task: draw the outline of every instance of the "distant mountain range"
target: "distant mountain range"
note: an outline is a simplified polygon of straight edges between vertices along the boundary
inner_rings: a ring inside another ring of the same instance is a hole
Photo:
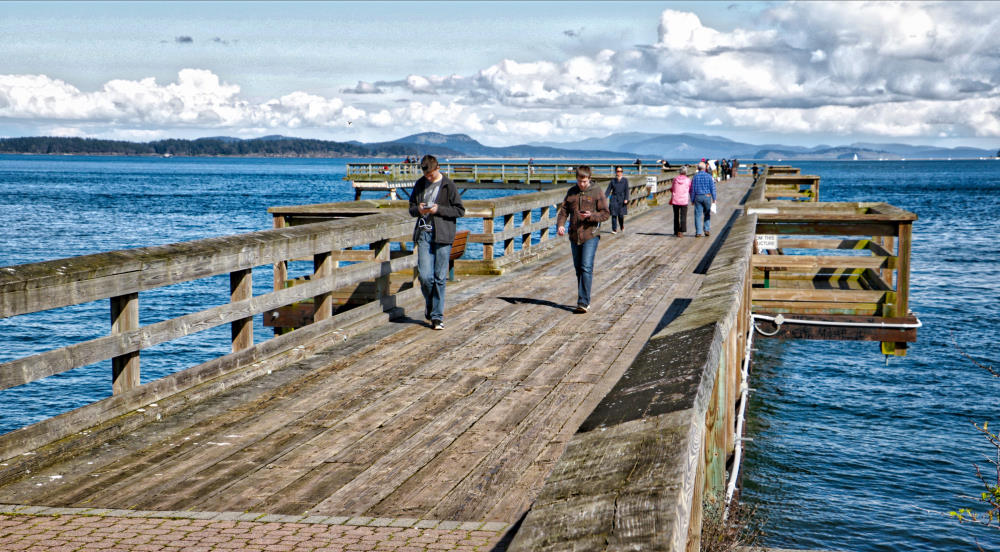
[[[592,138],[568,143],[541,142],[533,145],[561,148],[590,149],[606,149],[633,152],[629,155],[652,156],[680,161],[703,158],[733,158],[767,160],[800,160],[811,159],[822,160],[853,159],[856,153],[859,159],[919,159],[976,158],[1000,156],[1000,151],[964,147],[958,148],[948,148],[890,143],[855,143],[845,146],[818,145],[813,147],[791,146],[776,144],[757,145],[733,141],[723,137],[698,134],[656,134],[635,132],[613,134],[603,138]]]
[[[388,142],[364,143],[356,141],[342,142],[297,138],[274,135],[251,139],[220,136],[188,140],[169,139],[144,143],[80,138],[36,137],[0,139],[0,153],[112,155],[247,156],[296,157],[412,157],[429,153],[444,158],[460,157],[567,159],[664,159],[676,163],[705,158],[731,158],[764,160],[937,159],[979,158],[1000,156],[1000,152],[975,148],[944,148],[893,143],[856,143],[845,146],[820,145],[808,147],[773,144],[757,145],[733,141],[723,137],[689,133],[681,134],[623,133],[566,143],[544,142],[502,147],[485,146],[466,134],[446,134],[427,132],[408,136]]]

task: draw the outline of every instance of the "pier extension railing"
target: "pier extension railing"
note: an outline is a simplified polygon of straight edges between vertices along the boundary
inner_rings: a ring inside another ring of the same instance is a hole
[[[677,319],[651,338],[617,384],[573,436],[508,549],[519,552],[555,550],[601,551],[610,550],[659,550],[675,552],[699,550],[704,502],[718,500],[721,506],[726,485],[727,466],[739,445],[735,417],[744,382],[740,365],[749,353],[746,346],[750,322],[750,256],[757,216],[751,215],[738,218],[714,260],[697,296]]]
[[[463,162],[446,162],[441,165],[441,170],[456,182],[461,189],[506,189],[525,190],[532,189],[540,191],[556,188],[566,188],[575,182],[575,166],[565,163],[528,164],[524,162],[490,163],[467,161]],[[351,181],[355,194],[354,200],[360,200],[363,191],[386,193],[392,199],[397,199],[397,192],[412,187],[421,174],[418,163],[352,163],[347,165],[345,180]],[[636,181],[648,178],[661,178],[668,173],[671,178],[679,168],[659,165],[636,165],[629,163],[602,163],[591,165],[595,180],[607,180],[613,176],[614,167],[621,166],[626,176]]]
[[[543,163],[529,164],[525,162],[506,162],[490,163],[468,161],[464,162],[440,162],[441,171],[447,174],[457,183],[476,181],[507,182],[523,182],[536,181],[571,184],[575,181],[575,166],[569,163]],[[363,163],[348,163],[345,180],[415,180],[421,177],[422,173],[418,163],[388,163],[367,162]],[[612,176],[615,166],[621,166],[625,175],[654,175],[662,172],[662,167],[657,164],[636,165],[630,162],[590,164],[595,174]]]

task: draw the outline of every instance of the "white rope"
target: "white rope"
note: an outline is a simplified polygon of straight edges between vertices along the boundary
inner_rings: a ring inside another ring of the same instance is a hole
[[[784,323],[792,323],[816,325],[848,327],[865,327],[886,328],[909,329],[922,327],[922,323],[918,318],[916,323],[897,323],[875,322],[851,322],[801,319],[787,318],[780,314],[773,316],[757,314],[753,314],[751,319],[772,321],[779,326]],[[773,334],[768,334],[760,332],[765,335],[775,335]]]
[[[783,323],[793,323],[832,326],[857,327],[901,328],[906,329],[922,327],[922,322],[918,319],[916,323],[891,323],[845,322],[786,318],[780,314],[773,316],[757,314],[751,314],[751,328],[748,332],[741,371],[740,397],[740,409],[738,413],[734,440],[737,445],[734,452],[733,469],[727,485],[723,521],[727,519],[730,505],[734,496],[740,470],[743,450],[742,438],[749,393],[749,365],[751,357],[754,331],[766,336],[772,336],[778,333]],[[764,320],[772,322],[777,326],[774,332],[770,333],[761,330],[756,324],[756,320]]]
[[[749,378],[749,365],[751,356],[754,328],[750,328],[748,332],[741,371],[741,381],[740,388],[741,394],[740,405],[735,432],[735,449],[733,463],[733,469],[726,489],[725,506],[723,514],[723,522],[727,519],[729,507],[734,495],[742,460],[742,437],[749,392],[748,382]]]

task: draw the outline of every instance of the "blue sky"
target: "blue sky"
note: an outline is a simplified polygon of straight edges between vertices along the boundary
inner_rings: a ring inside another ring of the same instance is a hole
[[[247,137],[277,134],[335,140],[386,141],[417,132],[466,133],[489,145],[571,141],[618,132],[697,132],[757,143],[834,144],[868,141],[1000,148],[1000,11],[995,3],[657,2],[174,2],[4,2],[0,11],[0,136],[62,135],[134,140],[225,135]]]

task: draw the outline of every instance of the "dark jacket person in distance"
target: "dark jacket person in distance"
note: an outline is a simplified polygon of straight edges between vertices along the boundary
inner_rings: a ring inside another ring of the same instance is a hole
[[[615,166],[615,175],[610,181],[605,193],[608,198],[609,208],[612,225],[612,234],[616,233],[620,229],[624,232],[624,218],[627,214],[629,195],[629,180],[623,176],[623,168],[620,166]]]

